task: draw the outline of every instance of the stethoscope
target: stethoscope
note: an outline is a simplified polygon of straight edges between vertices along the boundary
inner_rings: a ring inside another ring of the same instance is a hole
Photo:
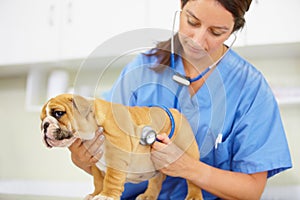
[[[149,145],[150,147],[156,140],[157,142],[157,135],[156,131],[155,131],[149,126],[144,126],[142,129],[141,133],[140,144],[145,146]],[[152,106],[152,105],[149,107],[158,107],[164,110],[167,114],[170,120],[171,124],[171,129],[169,134],[168,135],[169,138],[172,138],[174,134],[175,130],[175,121],[173,116],[170,110],[165,106],[160,105]]]
[[[188,86],[192,83],[199,80],[203,77],[219,63],[229,51],[231,49],[237,38],[236,34],[234,32],[233,34],[234,38],[230,45],[228,47],[227,51],[217,60],[209,66],[203,71],[200,74],[193,78],[188,77],[175,71],[175,61],[174,42],[175,28],[176,18],[177,14],[181,12],[181,10],[175,11],[175,12],[173,20],[173,24],[171,34],[171,42],[170,63],[170,68],[174,70],[175,72],[173,76],[172,77],[173,81],[174,81],[179,84],[179,85],[174,102],[174,107],[177,107],[177,98],[182,87],[180,86]],[[157,133],[149,126],[144,126],[141,133],[140,144],[145,146],[149,145],[150,147],[156,140],[157,142]],[[172,137],[174,133],[175,125],[174,119],[169,109],[163,106],[158,106],[165,110],[167,113],[171,121],[171,130],[169,134],[169,138],[171,138]]]

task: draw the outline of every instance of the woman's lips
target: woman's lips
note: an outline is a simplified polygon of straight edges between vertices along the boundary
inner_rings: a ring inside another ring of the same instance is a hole
[[[208,54],[204,49],[197,47],[193,45],[187,44],[188,49],[191,53],[196,54],[199,56],[203,57],[204,56],[208,56]]]

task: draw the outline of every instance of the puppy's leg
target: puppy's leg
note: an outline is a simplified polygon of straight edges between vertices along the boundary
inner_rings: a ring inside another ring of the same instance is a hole
[[[95,189],[93,194],[92,195],[94,196],[98,194],[102,191],[103,187],[103,182],[104,178],[101,171],[98,169],[96,165],[93,165],[92,168],[92,172],[94,180],[94,185]]]
[[[187,181],[188,189],[188,193],[185,199],[186,200],[203,200],[203,198],[201,188],[200,188],[192,183],[193,182]],[[188,148],[187,153],[187,154],[196,159],[199,160],[200,154],[199,155],[198,147],[195,141],[193,141],[193,144]]]
[[[93,198],[93,200],[111,199],[120,199],[120,197],[122,193],[124,190],[124,186],[126,179],[127,174],[124,172],[108,167],[106,173],[104,177],[103,186],[103,190],[97,195]]]
[[[93,199],[93,197],[101,193],[101,192],[103,188],[103,180],[104,178],[101,171],[98,169],[96,165],[93,165],[92,168],[92,173],[94,181],[94,191],[93,193],[88,195],[89,196],[86,196],[84,200],[89,200]]]
[[[166,177],[167,176],[161,173],[158,173],[155,177],[151,178],[148,183],[148,186],[145,192],[137,197],[136,200],[155,200],[157,199],[161,189],[162,188],[162,184]]]
[[[202,192],[200,188],[193,184],[192,182],[188,181],[187,180],[188,189],[188,193],[185,199],[186,200],[203,200]]]

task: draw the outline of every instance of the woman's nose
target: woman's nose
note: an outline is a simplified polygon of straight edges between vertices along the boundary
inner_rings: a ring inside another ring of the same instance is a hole
[[[201,28],[198,29],[194,31],[194,33],[192,39],[195,44],[198,48],[205,49],[207,38],[207,31],[206,29],[201,27]]]

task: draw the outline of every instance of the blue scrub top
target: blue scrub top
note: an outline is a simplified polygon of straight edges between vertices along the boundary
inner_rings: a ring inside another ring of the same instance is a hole
[[[170,108],[176,108],[186,116],[192,128],[200,150],[200,160],[210,165],[221,169],[250,174],[264,171],[268,171],[268,178],[282,171],[292,167],[290,154],[277,103],[269,86],[260,72],[230,49],[208,78],[203,86],[199,89],[195,95],[191,96],[186,86],[180,86],[171,79],[175,72],[185,74],[181,58],[176,59],[175,70],[169,67],[162,72],[156,72],[151,69],[158,62],[154,56],[150,57],[140,54],[130,63],[124,69],[107,97],[107,100],[132,106],[163,105]],[[184,199],[187,193],[186,181],[182,178],[166,177],[159,199]],[[147,181],[139,184],[127,183],[121,199],[133,199],[146,189]],[[218,199],[204,190],[203,195],[205,199]]]

